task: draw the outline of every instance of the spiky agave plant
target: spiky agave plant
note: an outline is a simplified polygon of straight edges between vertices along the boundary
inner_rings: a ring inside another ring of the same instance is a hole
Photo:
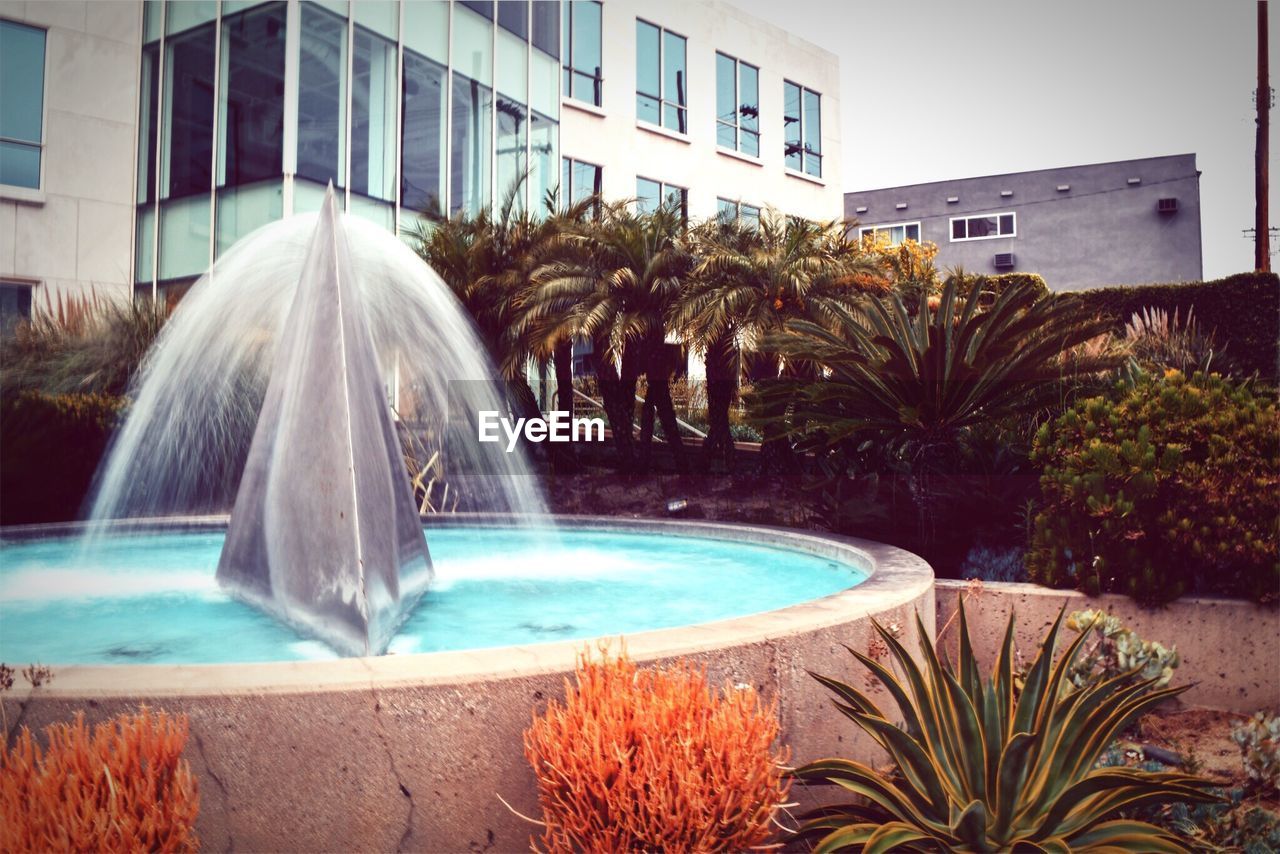
[[[1054,663],[1054,647],[1063,617],[1060,612],[1018,692],[1015,688],[1013,618],[1009,621],[996,667],[989,681],[980,676],[961,604],[958,668],[940,660],[917,617],[923,668],[889,632],[874,624],[902,673],[902,680],[873,658],[850,650],[883,684],[901,711],[905,726],[899,728],[863,693],[835,679],[811,674],[836,695],[835,706],[887,750],[899,772],[888,780],[863,762],[826,758],[793,771],[800,781],[833,783],[867,801],[823,808],[809,814],[798,835],[818,839],[815,852],[843,851],[1079,852],[1084,851],[1182,852],[1189,849],[1167,831],[1145,822],[1115,817],[1120,810],[1173,801],[1209,802],[1211,781],[1176,773],[1152,773],[1124,768],[1096,768],[1097,760],[1117,734],[1149,710],[1187,688],[1153,690],[1153,681],[1129,672],[1082,690],[1062,692],[1067,673],[1088,634],[1081,634]]]

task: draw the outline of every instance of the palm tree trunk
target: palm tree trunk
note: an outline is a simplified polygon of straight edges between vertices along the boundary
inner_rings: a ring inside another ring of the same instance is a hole
[[[555,345],[553,354],[556,391],[555,410],[567,412],[571,421],[573,415],[574,401],[572,370],[572,341],[567,338]],[[559,449],[552,456],[552,463],[557,473],[566,473],[578,471],[578,463],[576,453],[572,443],[555,446]]]
[[[621,472],[630,472],[634,467],[634,454],[632,424],[633,420],[635,385],[636,381],[634,372],[628,371],[628,360],[624,356],[622,376],[617,370],[612,359],[607,356],[603,341],[596,341],[595,345],[596,361],[596,371],[605,412],[610,427],[617,456],[617,466]]]
[[[655,413],[662,426],[665,440],[671,449],[677,471],[683,474],[687,469],[683,443],[680,433],[670,389],[670,380],[673,370],[669,352],[662,337],[654,337],[647,348],[648,363],[646,370],[648,381],[645,412],[650,423]]]
[[[760,469],[764,474],[794,471],[795,460],[784,422],[785,404],[766,395],[759,409],[758,413],[762,421],[762,440],[760,456]],[[751,379],[755,391],[762,391],[771,383],[776,383],[779,378],[779,360],[776,353],[755,353],[751,359]]]
[[[720,464],[728,471],[732,469],[734,445],[730,428],[729,413],[737,394],[736,352],[730,336],[724,336],[711,342],[706,353],[706,369],[708,420],[708,432],[703,444],[703,466],[709,470]]]

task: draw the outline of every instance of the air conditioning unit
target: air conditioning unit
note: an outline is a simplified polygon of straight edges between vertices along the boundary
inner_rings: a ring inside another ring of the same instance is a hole
[[[1159,198],[1157,206],[1158,213],[1163,214],[1169,214],[1176,213],[1178,209],[1178,198]]]
[[[1014,253],[997,253],[994,257],[994,266],[998,269],[1010,269],[1014,267],[1016,262]]]

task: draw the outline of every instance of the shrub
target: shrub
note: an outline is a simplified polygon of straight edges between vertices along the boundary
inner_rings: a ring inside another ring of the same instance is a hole
[[[545,826],[542,842],[550,851],[739,851],[763,843],[771,834],[771,819],[788,791],[780,767],[785,758],[771,750],[779,729],[775,714],[750,688],[726,688],[722,696],[714,694],[706,685],[705,672],[684,661],[664,669],[640,669],[624,655],[613,660],[607,656],[597,662],[582,656],[576,670],[577,687],[567,685],[564,704],[553,700],[525,734],[525,754],[535,770]]]
[[[1024,559],[1024,549],[1017,547],[989,547],[982,544],[972,548],[966,557],[961,567],[960,578],[965,579],[975,579],[987,582],[1023,582],[1027,581]]]
[[[1131,355],[1144,367],[1162,370],[1173,368],[1187,373],[1197,370],[1208,371],[1214,361],[1215,351],[1214,335],[1202,333],[1194,317],[1194,308],[1189,308],[1180,316],[1180,309],[1175,308],[1172,313],[1160,308],[1146,308],[1134,314],[1125,327],[1123,340]]]
[[[48,748],[43,750],[25,727],[12,748],[0,747],[0,851],[194,851],[199,847],[194,825],[198,809],[197,785],[187,763],[180,758],[189,732],[185,715],[172,717],[162,712],[152,714],[145,707],[136,715],[124,715],[94,727],[91,736],[81,712],[72,724],[57,724],[47,727]]]
[[[1075,688],[1086,688],[1126,674],[1135,679],[1150,680],[1153,688],[1163,688],[1171,681],[1174,669],[1181,663],[1175,646],[1170,649],[1157,642],[1145,641],[1121,623],[1117,617],[1093,610],[1086,610],[1070,613],[1067,622],[1068,627],[1084,635],[1092,633],[1094,639],[1068,671],[1068,678]]]
[[[950,278],[955,278],[961,294],[966,296],[976,289],[984,292],[984,304],[990,304],[1006,290],[1016,287],[1025,287],[1043,297],[1049,295],[1050,291],[1044,279],[1036,273],[1019,272],[989,275],[985,274],[970,274],[957,270]]]
[[[125,404],[124,399],[104,394],[77,394],[51,395],[36,391],[24,391],[0,400],[0,521],[5,524],[63,521],[75,519],[90,488],[95,471]]]
[[[1280,791],[1280,716],[1269,716],[1261,711],[1242,724],[1232,727],[1232,738],[1241,751],[1244,769],[1251,784],[1263,788]]]
[[[1171,313],[1179,308],[1184,318],[1193,305],[1201,329],[1224,346],[1223,360],[1215,356],[1215,364],[1227,359],[1243,376],[1256,372],[1273,382],[1280,376],[1280,279],[1276,274],[1250,272],[1210,281],[1172,284],[1108,287],[1080,292],[1074,295],[1088,312],[1108,318],[1113,322],[1115,331],[1119,332],[1134,314],[1148,308],[1160,309]]]
[[[1155,706],[1186,689],[1154,689],[1151,679],[1131,683],[1127,676],[1105,680],[1088,689],[1069,690],[1065,675],[1088,637],[1080,634],[1054,664],[1055,644],[1063,616],[1060,612],[1018,690],[1014,669],[1014,622],[1010,618],[993,675],[985,681],[979,673],[961,600],[958,666],[941,660],[917,617],[922,667],[887,629],[874,627],[891,652],[901,679],[872,657],[849,650],[886,687],[904,721],[899,728],[864,693],[835,679],[814,675],[836,695],[836,707],[888,752],[897,769],[890,779],[864,763],[826,758],[795,770],[795,777],[810,782],[830,782],[866,800],[860,803],[821,808],[799,829],[801,837],[818,838],[817,852],[856,849],[866,851],[1184,851],[1184,846],[1169,832],[1146,822],[1112,819],[1121,809],[1172,801],[1204,802],[1214,799],[1204,792],[1212,782],[1183,774],[1094,767],[1116,734]]]
[[[1276,521],[1280,516],[1280,446],[1277,442],[1278,413],[1275,402],[1254,396],[1247,384],[1231,383],[1216,375],[1196,374],[1189,379],[1176,370],[1160,376],[1139,373],[1131,382],[1122,382],[1112,396],[1084,399],[1037,433],[1032,459],[1043,465],[1041,512],[1036,516],[1027,566],[1033,580],[1055,587],[1075,586],[1088,593],[1123,592],[1145,603],[1161,603],[1188,593],[1246,596],[1262,601],[1275,600],[1280,583]]]

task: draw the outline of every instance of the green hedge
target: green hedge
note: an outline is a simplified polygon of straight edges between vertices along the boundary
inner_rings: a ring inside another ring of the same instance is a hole
[[[1113,318],[1118,330],[1143,308],[1161,308],[1171,313],[1177,309],[1184,318],[1189,308],[1194,308],[1194,315],[1202,332],[1211,332],[1227,363],[1246,375],[1256,372],[1266,379],[1274,381],[1280,376],[1280,279],[1276,274],[1250,272],[1205,282],[1108,287],[1079,292],[1075,295],[1097,314]]]
[[[51,395],[36,391],[25,391],[6,396],[0,404],[0,524],[18,524],[72,520],[77,518],[91,485],[94,474],[124,405],[124,398],[103,394],[79,394]]]

